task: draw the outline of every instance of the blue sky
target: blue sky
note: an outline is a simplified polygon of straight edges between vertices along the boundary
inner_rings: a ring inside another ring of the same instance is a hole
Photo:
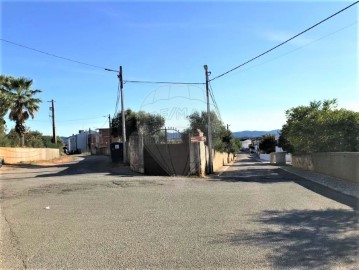
[[[203,1],[168,2],[164,1],[107,1],[78,1],[74,2],[56,1],[1,1],[1,38],[26,46],[71,59],[116,70],[122,65],[125,80],[176,81],[205,83],[205,75],[203,65],[207,64],[213,78],[263,52],[352,3],[344,1],[231,1],[227,2]],[[285,122],[285,110],[295,106],[307,105],[310,101],[337,98],[340,107],[358,111],[359,105],[357,48],[358,49],[358,4],[274,51],[227,75],[212,81],[211,84],[223,123],[229,124],[231,131],[280,129]],[[43,101],[34,120],[29,120],[26,126],[50,136],[52,130],[48,100],[55,99],[57,135],[68,136],[82,130],[108,127],[108,114],[114,116],[118,89],[118,79],[116,73],[52,57],[0,41],[1,49],[1,74],[27,77],[34,80],[33,88],[43,90],[39,96]],[[124,88],[125,108],[163,114],[166,120],[166,125],[182,129],[187,126],[186,115],[196,110],[206,110],[204,85],[161,85],[125,83]],[[7,121],[8,130],[13,127],[13,123]]]

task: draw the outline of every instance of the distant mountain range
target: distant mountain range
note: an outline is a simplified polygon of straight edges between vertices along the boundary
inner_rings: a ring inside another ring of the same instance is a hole
[[[245,131],[233,132],[233,136],[236,138],[248,138],[261,137],[261,136],[270,134],[272,135],[276,135],[280,133],[280,129],[275,129],[277,130],[265,131],[251,131],[247,130]]]

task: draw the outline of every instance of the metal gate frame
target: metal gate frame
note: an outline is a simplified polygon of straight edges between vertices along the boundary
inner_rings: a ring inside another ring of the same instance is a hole
[[[189,154],[189,140],[185,138],[181,132],[175,128],[162,128],[150,134],[144,134],[144,164],[146,174],[146,169],[156,175],[155,162],[159,166],[158,173],[160,175],[166,174],[171,176],[180,175],[189,175]],[[155,163],[151,162],[148,158],[152,158]],[[146,160],[147,162],[147,166],[152,165],[152,168],[146,167]]]

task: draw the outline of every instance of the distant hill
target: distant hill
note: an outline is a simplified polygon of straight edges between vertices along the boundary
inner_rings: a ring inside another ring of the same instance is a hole
[[[260,137],[264,135],[271,134],[275,135],[279,134],[280,130],[278,129],[274,130],[268,131],[250,131],[246,130],[246,131],[233,132],[233,136],[236,138],[249,138]]]

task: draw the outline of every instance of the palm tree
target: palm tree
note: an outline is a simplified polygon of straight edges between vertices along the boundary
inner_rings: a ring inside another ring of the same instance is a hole
[[[7,112],[9,108],[9,102],[8,93],[9,91],[12,78],[13,77],[2,75],[0,73],[0,100],[1,104],[0,111],[0,117],[3,117]]]
[[[10,107],[10,102],[8,92],[9,94],[10,85],[13,78],[12,77],[0,74],[0,105],[1,103],[0,110],[0,134],[1,136],[4,132],[4,127],[6,123],[4,119],[4,117],[8,111]]]
[[[26,120],[30,117],[34,118],[35,114],[39,109],[39,103],[42,103],[41,99],[36,98],[32,97],[36,94],[41,92],[41,90],[34,90],[30,89],[33,81],[23,77],[18,78],[11,78],[10,86],[7,92],[7,95],[10,101],[10,112],[9,117],[11,121],[16,121],[15,130],[19,135],[21,139],[21,146],[24,146],[24,138],[25,128],[24,124]]]

